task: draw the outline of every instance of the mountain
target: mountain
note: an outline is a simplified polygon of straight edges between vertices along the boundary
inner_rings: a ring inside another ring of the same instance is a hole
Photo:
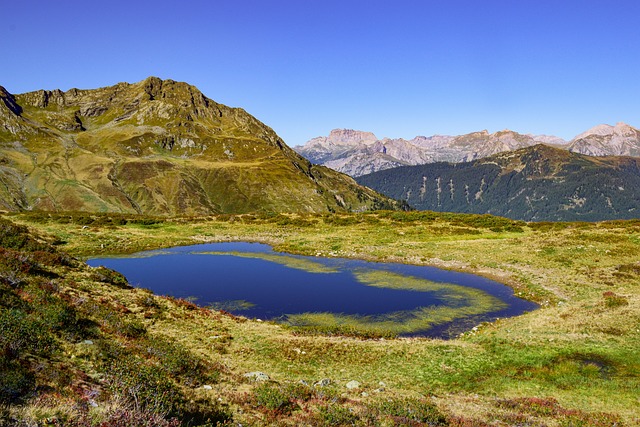
[[[538,135],[526,134],[534,139],[538,143],[540,143],[555,146],[561,148],[567,144],[567,141],[559,137],[551,135]]]
[[[373,133],[344,129],[333,129],[328,137],[316,137],[307,142],[304,147],[304,156],[314,163],[320,164],[326,161],[357,149],[365,149],[369,146],[377,141],[377,137]]]
[[[592,157],[541,144],[464,163],[437,163],[425,165],[401,167],[377,172],[356,178],[358,182],[393,198],[405,200],[416,209],[425,210],[489,214],[530,221],[557,221],[627,219],[640,217],[640,158],[628,157]]]
[[[359,185],[351,178],[325,167],[313,165],[293,151],[268,127],[241,109],[227,107],[206,97],[196,87],[183,83],[151,77],[136,84],[122,83],[94,90],[38,91],[15,95],[0,87],[0,210],[66,210],[132,212],[163,215],[184,214],[236,213],[260,211],[292,211],[303,212],[356,211],[382,207],[393,207],[391,201]]]
[[[595,127],[577,136],[569,143],[568,148],[571,151],[594,156],[640,156],[640,130],[637,129],[624,123],[618,123],[614,126],[603,124]]]
[[[557,137],[542,135],[538,136],[524,135],[508,130],[492,133],[485,130],[459,136],[451,136],[435,135],[430,137],[418,136],[410,140],[385,138],[380,141],[373,133],[342,129],[332,130],[328,137],[317,137],[300,146],[293,148],[314,163],[324,165],[355,177],[377,171],[405,165],[417,165],[444,161],[449,162],[459,162],[468,161],[505,151],[531,146],[541,142],[563,143],[564,141]]]

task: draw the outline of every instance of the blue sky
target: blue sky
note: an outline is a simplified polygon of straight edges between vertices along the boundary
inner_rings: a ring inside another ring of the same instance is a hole
[[[298,145],[315,136],[327,135],[332,128],[350,128],[374,132],[378,136],[411,138],[417,135],[460,134],[487,128],[491,132],[507,128],[524,133],[554,134],[568,139],[597,124],[622,121],[640,127],[640,0],[340,0],[260,0],[154,1],[0,0],[0,56],[0,84],[14,94],[40,89],[96,88],[124,81],[133,83],[151,75],[191,83],[217,102],[243,108],[274,129],[290,145]]]

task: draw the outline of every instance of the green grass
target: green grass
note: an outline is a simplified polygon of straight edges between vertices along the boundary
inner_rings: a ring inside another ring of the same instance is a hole
[[[10,219],[37,229],[44,239],[77,256],[126,253],[170,245],[220,241],[254,241],[272,244],[276,249],[303,254],[432,265],[484,275],[507,284],[518,294],[539,302],[542,308],[521,316],[481,325],[455,340],[383,339],[374,333],[356,338],[301,334],[282,326],[224,315],[201,309],[187,301],[160,299],[146,292],[95,279],[85,267],[57,267],[59,293],[91,303],[76,312],[89,313],[108,340],[128,345],[136,356],[149,337],[158,337],[213,365],[218,374],[210,379],[191,373],[184,376],[212,382],[213,390],[196,392],[204,398],[222,399],[236,421],[248,424],[344,423],[392,425],[395,415],[378,410],[382,402],[425,401],[436,406],[450,425],[535,425],[564,426],[637,425],[640,383],[640,329],[640,270],[639,263],[640,245],[628,236],[640,234],[640,221],[570,224],[518,224],[522,231],[491,231],[493,220],[453,214],[413,217],[414,213],[383,213],[339,216],[345,219],[307,215],[266,215],[157,219],[149,226],[142,224],[148,219],[124,215],[91,215],[92,223],[80,214],[43,215],[35,213],[14,216]],[[254,395],[257,385],[244,381],[241,374],[257,370],[267,373],[275,383],[270,386],[295,403],[287,415],[255,404]],[[286,387],[302,380],[310,384],[330,377],[334,392],[313,388],[313,397],[300,397]],[[39,380],[27,367],[15,382],[18,389]],[[51,332],[67,354],[83,354],[64,341],[64,329]],[[190,390],[180,375],[167,374],[182,394]],[[393,278],[369,277],[368,282],[397,287]],[[94,355],[72,359],[91,370]],[[20,305],[23,298],[10,291],[4,300]],[[356,392],[344,388],[351,379],[363,384]],[[34,245],[39,241],[15,238],[13,245]],[[169,359],[184,357],[170,349],[159,351]],[[30,282],[33,273],[27,271],[16,278]],[[457,227],[472,228],[478,232],[458,234]],[[30,270],[29,264],[17,264],[13,268]],[[153,364],[160,360],[151,355],[144,358]],[[60,318],[56,308],[49,316]],[[338,408],[330,409],[335,396]],[[333,332],[349,335],[349,329]],[[181,372],[178,364],[171,372]]]

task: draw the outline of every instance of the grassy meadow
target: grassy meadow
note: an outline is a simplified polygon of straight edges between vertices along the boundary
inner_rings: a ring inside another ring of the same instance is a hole
[[[204,419],[247,425],[295,425],[614,426],[640,425],[640,221],[615,221],[596,223],[527,223],[489,216],[419,212],[381,212],[376,213],[319,215],[231,215],[167,218],[112,214],[56,213],[26,213],[3,216],[10,222],[27,227],[56,250],[80,259],[92,256],[122,254],[177,245],[229,241],[251,241],[271,244],[277,251],[325,257],[341,257],[436,266],[483,275],[511,286],[518,296],[540,303],[539,309],[517,317],[480,325],[459,337],[449,341],[418,338],[385,339],[372,336],[351,336],[328,329],[305,333],[280,325],[244,319],[196,306],[187,301],[152,296],[147,290],[128,288],[117,276],[84,266],[50,266],[55,282],[57,295],[96,324],[87,334],[97,345],[81,345],[84,336],[66,339],[64,328],[50,333],[58,344],[50,357],[70,371],[85,371],[87,388],[101,390],[95,407],[75,410],[73,385],[57,391],[59,400],[25,399],[3,410],[14,419],[35,420],[46,418],[95,420],[114,419],[113,404],[134,409],[206,426]],[[138,382],[169,381],[164,387],[148,391],[146,397],[176,394],[179,404],[142,404],[127,393],[126,374],[140,363]],[[258,371],[269,375],[270,381],[257,381],[243,375]],[[15,295],[39,294],[27,285]],[[192,370],[176,361],[191,360]],[[88,300],[95,302],[93,309],[85,309]],[[370,277],[370,281],[392,280]],[[23,367],[29,364],[16,356]]]

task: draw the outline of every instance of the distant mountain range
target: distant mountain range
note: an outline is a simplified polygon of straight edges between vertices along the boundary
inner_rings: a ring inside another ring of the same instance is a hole
[[[640,156],[640,130],[624,123],[619,123],[614,126],[603,124],[595,127],[577,136],[568,144],[567,149],[570,151],[593,156]]]
[[[43,90],[15,95],[0,86],[0,210],[67,210],[125,212],[163,215],[262,212],[309,212],[358,211],[375,208],[395,208],[392,201],[358,184],[351,178],[326,167],[313,165],[288,147],[274,131],[243,110],[222,105],[206,97],[196,87],[183,83],[151,77],[135,84],[121,83],[105,88],[86,90]]]
[[[410,140],[385,138],[380,140],[373,133],[342,129],[332,130],[329,136],[313,138],[302,146],[293,148],[313,163],[320,164],[356,177],[373,172],[408,165],[415,165],[439,162],[466,162],[490,156],[502,152],[528,147],[542,143],[548,144],[574,152],[583,154],[603,156],[617,155],[640,156],[640,130],[623,123],[619,123],[614,126],[599,125],[577,136],[568,142],[556,136],[520,134],[509,130],[492,133],[483,131],[457,136],[449,136],[437,135],[428,137],[418,136]]]
[[[358,177],[358,182],[396,199],[406,200],[413,207],[422,210],[490,214],[528,221],[559,221],[625,219],[640,217],[640,158],[615,156],[605,157],[593,157],[546,145],[539,144],[463,163],[439,163],[393,168]],[[586,133],[572,141],[575,146],[596,147],[605,137],[618,138],[618,147],[630,150],[627,141],[632,131],[637,137],[637,130],[625,130],[623,124],[615,127],[602,128],[602,134]]]

